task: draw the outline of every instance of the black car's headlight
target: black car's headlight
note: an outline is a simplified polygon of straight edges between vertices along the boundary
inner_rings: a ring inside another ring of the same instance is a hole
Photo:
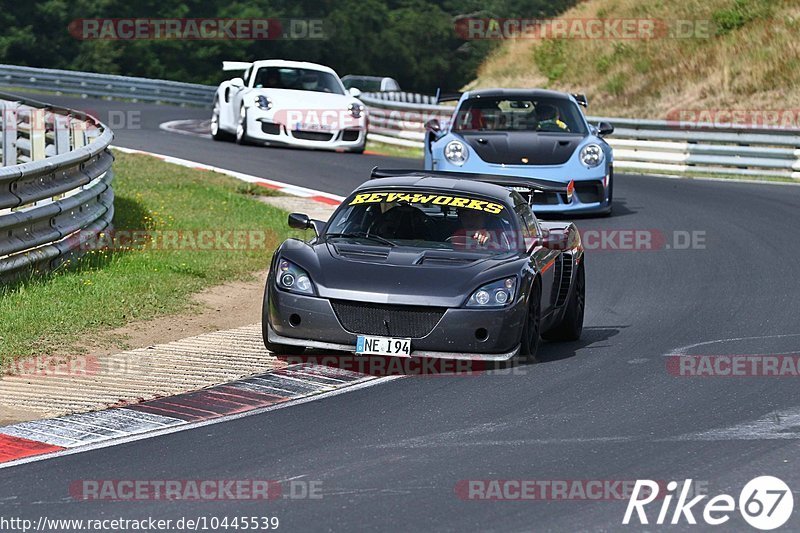
[[[516,291],[517,281],[515,277],[509,277],[485,285],[481,287],[472,294],[467,303],[467,307],[482,308],[503,307],[513,302],[515,297]]]
[[[446,145],[444,149],[444,155],[448,162],[455,165],[460,166],[466,162],[469,156],[469,152],[465,146],[461,141],[453,140]]]
[[[271,109],[273,104],[271,98],[264,95],[258,95],[255,99],[255,103],[257,107],[263,110],[267,110]]]
[[[583,165],[588,168],[593,168],[599,166],[604,160],[604,153],[600,145],[592,143],[583,147],[580,152],[580,160]]]
[[[296,293],[313,295],[314,291],[313,284],[308,273],[293,263],[285,259],[281,259],[278,264],[278,271],[276,274],[276,284],[281,289]]]

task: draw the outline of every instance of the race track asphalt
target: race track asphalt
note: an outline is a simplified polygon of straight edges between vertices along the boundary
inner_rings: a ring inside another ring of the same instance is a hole
[[[284,531],[398,530],[403,531],[641,531],[642,525],[621,526],[626,501],[464,501],[454,490],[461,480],[699,480],[709,493],[737,495],[747,481],[759,475],[775,475],[800,491],[800,390],[797,377],[679,377],[668,372],[666,354],[677,352],[704,355],[800,353],[798,222],[800,187],[617,175],[614,217],[578,220],[587,241],[587,311],[583,340],[573,343],[544,343],[541,363],[512,371],[469,376],[409,377],[314,402],[174,434],[0,470],[0,512],[2,516],[66,518],[228,516],[279,516]],[[407,161],[382,157],[240,146],[158,131],[157,124],[166,120],[207,117],[206,111],[156,106],[51,97],[46,99],[79,107],[141,111],[142,128],[118,128],[115,144],[181,157],[344,195],[376,164],[403,167]],[[321,482],[322,499],[260,502],[76,502],[69,495],[70,482],[83,479],[296,479]],[[620,241],[613,230],[635,230],[659,243],[656,250],[607,249]],[[739,515],[734,514],[724,530],[752,530]],[[680,250],[686,234],[695,236],[695,246]],[[684,523],[669,530],[708,530],[707,526],[690,527]],[[796,511],[785,530],[800,530]]]

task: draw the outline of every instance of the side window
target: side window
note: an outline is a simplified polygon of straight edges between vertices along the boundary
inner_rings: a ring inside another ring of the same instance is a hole
[[[541,236],[541,230],[538,224],[538,222],[529,205],[522,202],[515,205],[515,210],[523,223],[522,230],[522,237],[525,242],[525,248],[527,249],[532,245],[534,240]]]
[[[243,76],[243,79],[245,87],[248,87],[250,83],[250,78],[253,71],[253,67],[251,65],[245,72]]]

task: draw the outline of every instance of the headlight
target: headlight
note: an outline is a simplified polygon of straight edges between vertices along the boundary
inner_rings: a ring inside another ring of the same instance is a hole
[[[517,279],[512,277],[499,280],[481,287],[473,293],[467,303],[467,307],[489,308],[494,307],[502,307],[514,301]]]
[[[444,153],[446,159],[451,163],[455,165],[460,166],[464,164],[468,158],[468,151],[462,142],[454,140],[450,142],[445,146]]]
[[[278,264],[278,271],[276,274],[276,282],[279,288],[292,292],[303,294],[314,294],[313,284],[308,274],[302,269],[288,260],[281,259]]]
[[[584,146],[580,153],[580,159],[583,165],[588,168],[592,168],[596,167],[602,163],[604,159],[604,154],[602,148],[597,144],[589,144]]]
[[[364,110],[364,106],[359,103],[352,103],[347,107],[350,113],[353,118],[360,118]]]
[[[263,110],[268,110],[272,108],[272,101],[269,97],[262,95],[258,95],[255,99],[255,103],[257,107]]]

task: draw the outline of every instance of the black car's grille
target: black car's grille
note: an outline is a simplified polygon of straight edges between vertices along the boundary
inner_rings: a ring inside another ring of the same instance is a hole
[[[324,132],[320,132],[304,131],[296,130],[292,132],[293,137],[298,139],[316,141],[329,141],[333,136],[333,134]]]
[[[431,332],[441,319],[445,312],[444,308],[398,305],[389,305],[333,300],[331,304],[343,328],[352,333],[370,335],[415,338],[421,338],[426,336]]]

